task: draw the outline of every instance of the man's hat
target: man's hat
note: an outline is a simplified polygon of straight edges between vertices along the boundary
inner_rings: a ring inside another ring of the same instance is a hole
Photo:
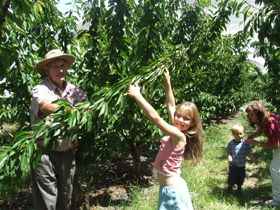
[[[36,66],[37,71],[42,75],[46,76],[45,69],[46,65],[50,62],[56,59],[64,59],[66,61],[70,68],[73,63],[75,60],[75,56],[67,54],[64,54],[61,50],[57,49],[52,49],[54,50],[49,51],[45,56],[44,60],[40,61]]]

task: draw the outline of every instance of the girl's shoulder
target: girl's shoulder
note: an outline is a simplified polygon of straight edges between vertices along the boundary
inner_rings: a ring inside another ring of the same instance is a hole
[[[161,141],[166,141],[170,140],[170,136],[163,136],[161,139]]]
[[[280,120],[280,116],[274,113],[270,113],[269,120],[270,121],[276,120],[279,121]]]
[[[269,115],[267,122],[264,127],[264,128],[268,129],[275,126],[279,126],[280,120],[280,116],[276,114],[272,113],[270,113],[270,117]]]

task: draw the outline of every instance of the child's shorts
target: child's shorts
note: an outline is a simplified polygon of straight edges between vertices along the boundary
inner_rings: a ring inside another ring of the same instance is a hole
[[[193,208],[190,195],[188,189],[186,182],[180,177],[178,177],[178,181],[176,185],[168,186],[160,186],[159,193],[158,209],[161,210],[193,210]]]

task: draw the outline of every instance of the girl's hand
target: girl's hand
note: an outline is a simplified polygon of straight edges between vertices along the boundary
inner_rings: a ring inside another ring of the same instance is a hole
[[[139,88],[138,84],[132,84],[134,85],[129,85],[128,91],[128,95],[135,98],[138,96],[141,96],[142,95],[140,91],[140,86]]]
[[[170,79],[170,74],[168,68],[165,68],[164,71],[165,78],[168,82]]]

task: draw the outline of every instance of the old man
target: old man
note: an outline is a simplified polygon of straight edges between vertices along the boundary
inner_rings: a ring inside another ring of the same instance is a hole
[[[53,209],[62,210],[71,209],[71,201],[73,190],[73,182],[76,168],[75,157],[75,148],[76,144],[72,144],[71,140],[67,139],[57,139],[57,146],[52,149],[51,151],[43,152],[39,164],[36,168],[31,168],[32,183],[32,187],[34,206],[35,210],[48,210]],[[55,49],[48,52],[45,56],[45,58],[36,65],[36,70],[46,78],[32,89],[31,116],[31,123],[35,123],[39,119],[47,117],[58,108],[58,104],[52,104],[53,101],[60,99],[67,101],[72,105],[74,105],[78,102],[85,101],[87,100],[87,96],[82,90],[67,82],[66,81],[68,70],[74,62],[75,58],[73,55],[65,54],[59,49]],[[44,138],[40,138],[36,140],[39,146],[40,147],[44,147]]]

